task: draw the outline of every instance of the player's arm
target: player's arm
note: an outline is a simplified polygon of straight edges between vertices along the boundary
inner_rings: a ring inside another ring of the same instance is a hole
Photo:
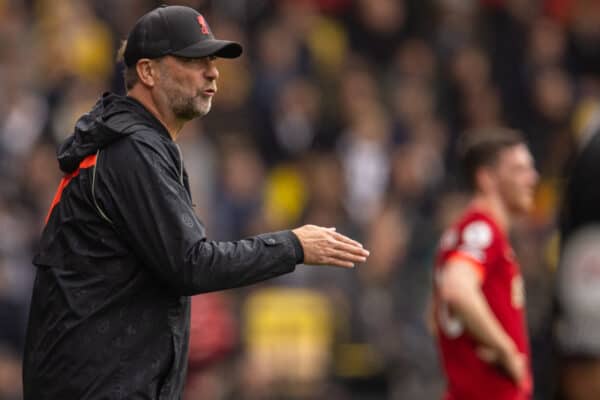
[[[450,259],[443,268],[443,273],[438,282],[439,293],[441,300],[447,304],[454,316],[459,317],[465,328],[482,346],[483,351],[481,355],[488,361],[500,363],[516,383],[522,382],[525,374],[525,359],[518,351],[513,341],[503,328],[491,310],[481,290],[482,276],[480,265],[473,261],[456,257]]]

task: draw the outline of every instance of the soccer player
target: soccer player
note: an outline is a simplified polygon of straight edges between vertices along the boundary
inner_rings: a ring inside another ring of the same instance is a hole
[[[518,132],[499,128],[491,131],[478,132],[465,141],[461,156],[461,165],[472,193],[469,205],[457,222],[445,232],[441,238],[435,267],[434,312],[436,332],[447,382],[445,400],[518,400],[531,398],[532,387],[528,341],[524,309],[524,291],[520,268],[508,239],[508,233],[515,218],[528,212],[532,208],[534,191],[538,177],[531,154]]]

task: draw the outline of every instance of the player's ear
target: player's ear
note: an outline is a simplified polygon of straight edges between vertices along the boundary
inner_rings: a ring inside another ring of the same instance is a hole
[[[490,168],[486,167],[482,167],[477,170],[475,177],[478,189],[484,192],[488,192],[493,189],[494,183],[493,172]]]
[[[139,80],[143,85],[151,88],[155,86],[158,72],[158,68],[154,65],[150,59],[143,58],[139,60],[136,64],[136,69],[138,76]]]

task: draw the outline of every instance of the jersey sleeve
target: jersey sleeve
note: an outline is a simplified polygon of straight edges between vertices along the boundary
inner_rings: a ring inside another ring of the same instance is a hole
[[[451,261],[459,260],[473,267],[483,282],[488,274],[493,260],[495,249],[496,239],[494,231],[489,222],[483,219],[474,219],[459,227],[454,227],[445,233],[440,244],[441,250],[441,256],[440,265],[444,265]]]

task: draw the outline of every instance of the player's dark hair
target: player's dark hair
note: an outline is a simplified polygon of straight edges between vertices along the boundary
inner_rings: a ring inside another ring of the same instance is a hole
[[[464,176],[465,182],[469,189],[473,191],[476,190],[476,175],[478,170],[482,167],[492,167],[497,161],[500,153],[506,149],[526,142],[523,137],[518,131],[504,128],[494,128],[483,130],[473,131],[465,133],[459,146],[460,165]]]

